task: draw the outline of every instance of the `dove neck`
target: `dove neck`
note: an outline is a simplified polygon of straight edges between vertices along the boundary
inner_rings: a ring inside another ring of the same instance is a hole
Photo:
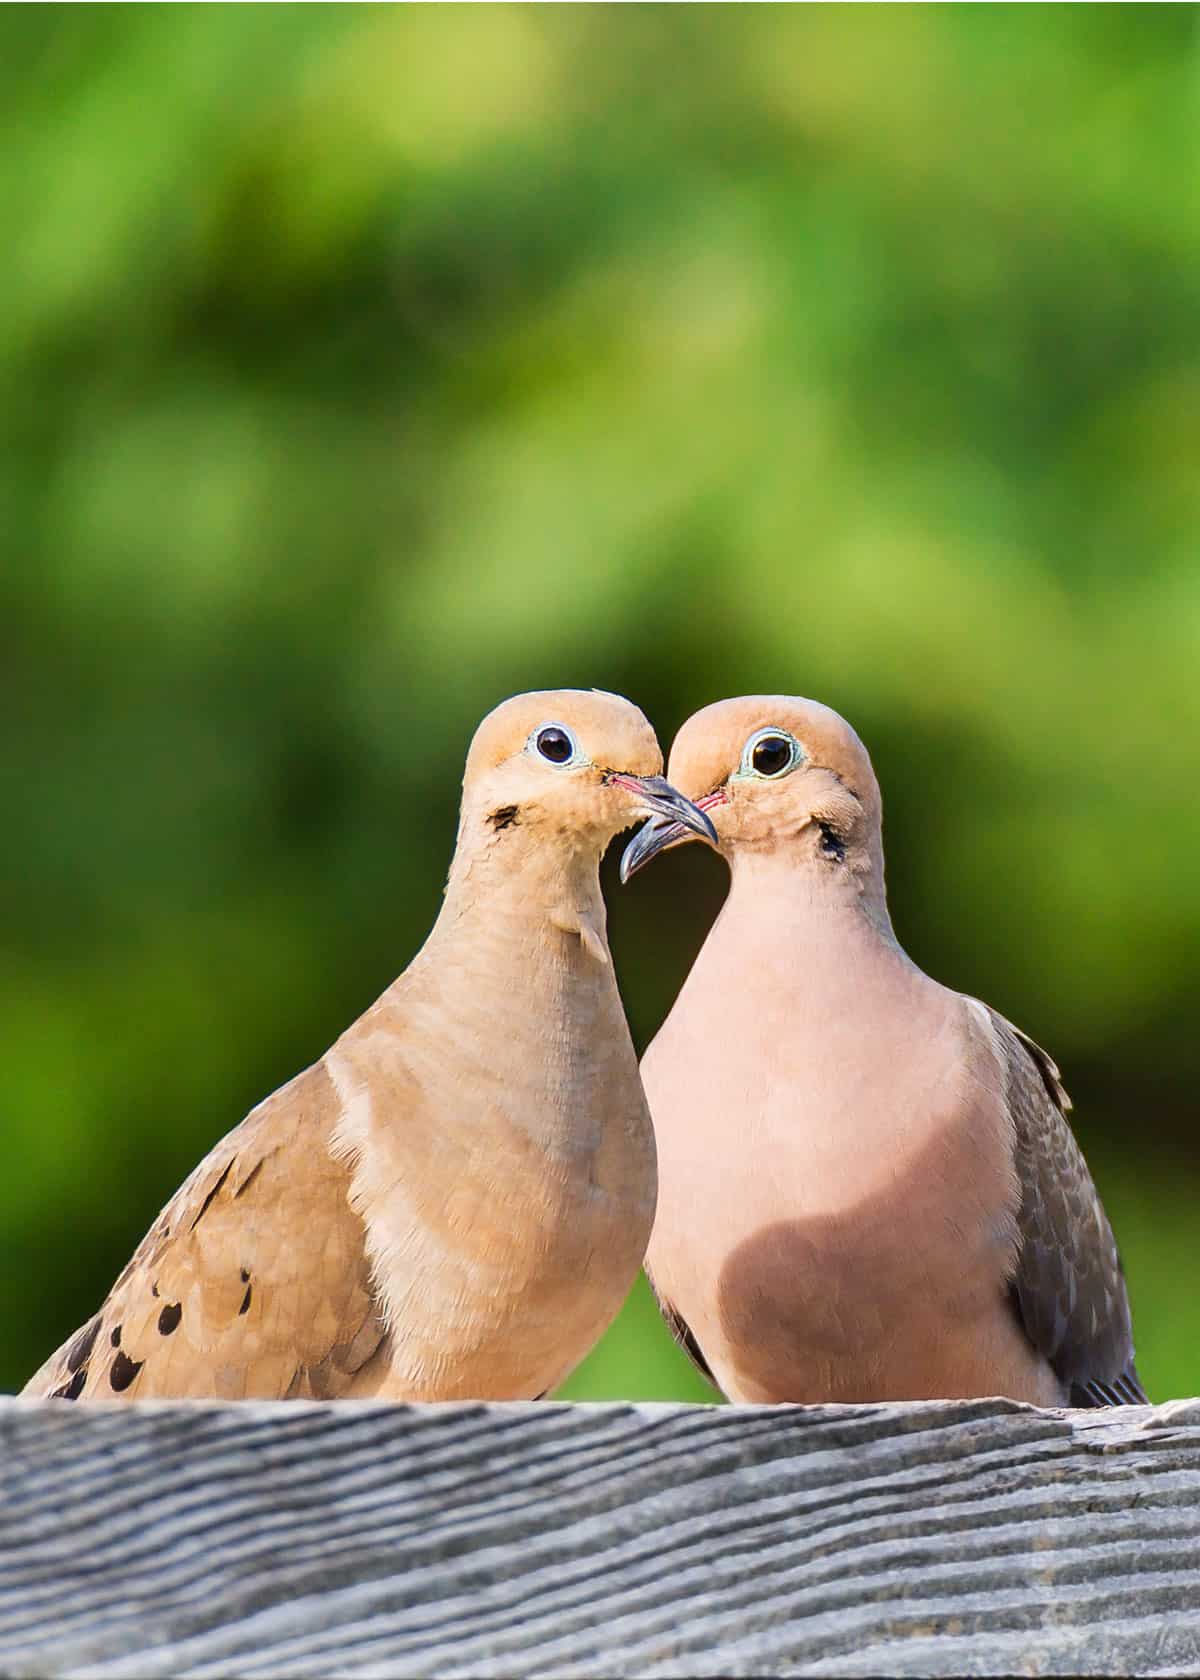
[[[839,862],[812,854],[799,860],[783,851],[752,848],[734,850],[731,860],[731,888],[727,906],[736,917],[765,915],[771,922],[791,928],[798,925],[806,938],[825,926],[839,939],[850,929],[897,944],[887,905],[881,849],[873,847]]]
[[[517,829],[490,838],[480,847],[458,847],[448,878],[444,904],[434,931],[441,937],[468,934],[482,923],[493,929],[504,926],[524,941],[544,927],[560,927],[583,917],[603,935],[606,914],[600,885],[598,847],[593,843]]]

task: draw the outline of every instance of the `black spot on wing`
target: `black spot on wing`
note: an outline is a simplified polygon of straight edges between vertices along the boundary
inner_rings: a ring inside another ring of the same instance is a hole
[[[68,1372],[75,1373],[85,1364],[92,1351],[101,1323],[101,1315],[97,1314],[90,1323],[81,1329],[72,1343],[67,1355],[66,1364]]]
[[[487,819],[494,831],[498,831],[519,825],[520,821],[519,809],[518,805],[506,805],[498,808],[491,812]]]
[[[122,1326],[118,1324],[112,1331],[110,1337],[110,1343],[113,1348],[119,1348],[121,1344],[121,1338]]]
[[[245,1291],[243,1299],[238,1310],[239,1316],[245,1314],[248,1310],[251,1303],[252,1291],[252,1285],[248,1285]]]
[[[109,1377],[110,1385],[115,1392],[121,1392],[129,1388],[142,1367],[143,1361],[133,1361],[123,1352],[119,1352],[114,1359],[110,1368]]]
[[[160,1335],[167,1336],[173,1333],[181,1322],[182,1310],[181,1303],[169,1303],[162,1308],[158,1317],[157,1326]]]

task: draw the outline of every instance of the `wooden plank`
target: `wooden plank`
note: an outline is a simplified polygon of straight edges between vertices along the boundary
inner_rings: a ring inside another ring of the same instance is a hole
[[[427,1406],[167,1403],[92,1406],[1,1400],[4,1544],[0,1562],[0,1673],[10,1676],[489,1676],[1192,1674],[1200,1672],[1200,1402],[1113,1412],[1044,1413],[1002,1401],[798,1409],[630,1405]]]

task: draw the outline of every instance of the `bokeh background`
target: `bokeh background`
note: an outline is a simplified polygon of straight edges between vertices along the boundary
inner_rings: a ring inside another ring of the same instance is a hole
[[[603,685],[638,699],[667,740],[696,706],[735,692],[779,690],[817,695],[847,713],[871,746],[884,790],[896,928],[923,967],[1005,1011],[1056,1054],[1127,1261],[1143,1375],[1156,1398],[1200,1390],[1196,1106],[1200,1067],[1200,265],[1198,17],[1193,7],[8,7],[1,20],[0,759],[8,864],[0,876],[2,1385],[15,1386],[96,1304],[161,1204],[203,1152],[256,1101],[320,1053],[407,962],[434,917],[454,832],[460,763],[475,722],[501,696],[533,685]],[[694,847],[619,891],[608,860],[613,945],[637,1040],[653,1035],[723,895],[722,865]],[[704,1395],[640,1291],[570,1387],[577,1397]]]

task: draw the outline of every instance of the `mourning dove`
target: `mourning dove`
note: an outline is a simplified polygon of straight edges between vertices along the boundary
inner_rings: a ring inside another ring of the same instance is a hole
[[[819,1402],[1003,1395],[1043,1405],[1141,1403],[1125,1283],[1112,1232],[1066,1118],[1070,1105],[1052,1058],[993,1010],[928,978],[898,946],[885,900],[880,793],[866,749],[842,717],[812,700],[772,696],[722,701],[693,715],[674,742],[668,774],[712,815],[731,871],[731,892],[642,1068],[659,1148],[659,1207],[646,1265],[668,1323],[704,1370],[733,1400]],[[654,820],[627,846],[622,878],[687,834],[669,819]]]
[[[437,924],[411,965],[319,1061],[267,1099],[213,1149],[164,1209],[96,1315],[36,1373],[24,1393],[69,1398],[240,1397],[536,1398],[560,1383],[618,1311],[642,1260],[655,1206],[655,1144],[609,953],[597,866],[610,838],[650,812],[711,832],[711,823],[661,779],[661,750],[643,714],[625,699],[599,692],[560,691],[523,695],[502,703],[478,728],[467,761],[456,851]]]

